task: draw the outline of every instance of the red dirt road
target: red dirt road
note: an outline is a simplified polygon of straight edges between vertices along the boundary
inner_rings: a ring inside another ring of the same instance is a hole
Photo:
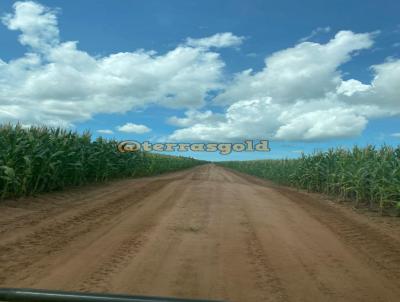
[[[0,287],[23,287],[165,296],[243,301],[400,301],[400,236],[354,212],[319,199],[312,195],[272,185],[264,181],[212,165],[207,165],[188,170],[155,177],[120,181],[15,201],[0,202]]]

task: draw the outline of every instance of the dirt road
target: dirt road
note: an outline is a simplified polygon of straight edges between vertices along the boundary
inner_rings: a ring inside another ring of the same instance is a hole
[[[355,213],[321,200],[311,195],[284,188],[212,165],[206,165],[192,169],[156,177],[120,181],[31,198],[21,201],[8,201],[0,203],[0,287],[24,287],[184,297],[217,299],[236,301],[400,301],[400,239],[397,234]]]

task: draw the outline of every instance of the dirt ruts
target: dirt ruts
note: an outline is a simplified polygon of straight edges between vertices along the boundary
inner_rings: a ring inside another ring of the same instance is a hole
[[[196,298],[236,301],[396,301],[400,296],[400,240],[383,226],[348,209],[327,202],[316,195],[299,192],[210,164],[187,170],[154,177],[120,181],[17,200],[0,202],[0,287],[24,287]]]

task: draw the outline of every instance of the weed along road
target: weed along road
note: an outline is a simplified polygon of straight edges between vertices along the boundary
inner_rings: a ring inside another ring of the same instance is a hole
[[[318,198],[317,196],[270,184],[264,181],[210,164],[160,176],[117,181],[17,200],[7,200],[0,203],[0,287],[23,287],[195,298],[221,299],[231,301],[400,301],[400,235],[349,209]]]

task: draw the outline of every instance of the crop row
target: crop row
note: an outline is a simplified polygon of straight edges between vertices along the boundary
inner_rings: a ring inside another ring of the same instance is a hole
[[[303,155],[297,159],[267,160],[220,162],[221,165],[276,182],[280,184],[287,185],[313,192],[317,192],[335,196],[342,200],[349,200],[354,201],[356,206],[363,204],[367,205],[371,208],[378,208],[382,211],[386,208],[396,208],[400,211],[400,147],[384,146],[378,149],[373,146],[362,148],[355,146],[352,150],[342,149],[332,149],[326,152],[320,152],[309,155]]]
[[[0,126],[0,197],[3,198],[30,195],[40,192],[45,192],[96,182],[101,182],[117,178],[153,175],[166,172],[192,167],[203,162],[190,158],[183,157],[161,156],[141,152],[129,153],[120,153],[117,149],[118,141],[99,138],[92,140],[90,133],[79,134],[73,131],[48,127],[33,127],[25,129],[19,125],[8,125]]]

